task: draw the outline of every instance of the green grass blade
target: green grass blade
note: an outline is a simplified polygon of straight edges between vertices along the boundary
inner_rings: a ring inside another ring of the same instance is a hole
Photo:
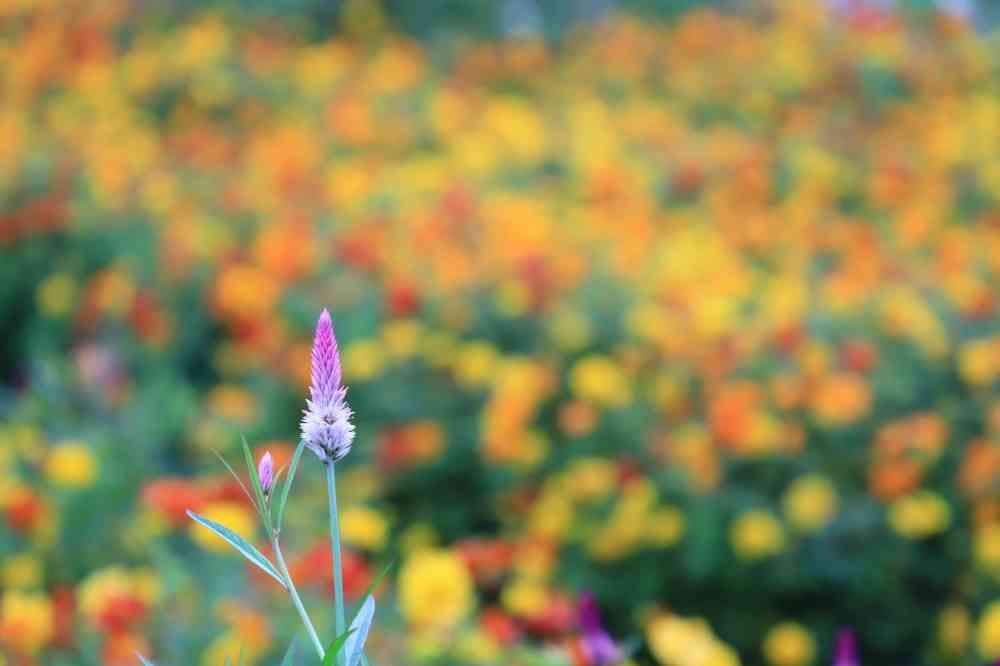
[[[299,462],[305,447],[305,443],[303,439],[299,444],[296,449],[289,467],[284,484],[283,484],[276,508],[276,530],[281,530],[285,506],[287,502],[290,490],[296,474]]]
[[[213,450],[214,454],[225,467],[231,475],[237,482],[247,497],[259,512],[257,513],[261,513],[261,508],[258,506],[254,497],[232,467],[223,457],[218,451]]]
[[[375,591],[388,574],[396,562],[391,561],[386,564],[380,572],[371,582],[361,598],[363,602],[370,596],[374,597]]]
[[[335,662],[337,656],[343,647],[347,640],[354,630],[353,629],[349,629],[333,640],[325,652],[325,655],[321,666],[332,666]]]
[[[283,579],[268,559],[255,547],[233,531],[218,523],[188,510],[187,514],[192,520],[209,529],[232,546],[248,560],[280,583],[282,587],[286,587]]]

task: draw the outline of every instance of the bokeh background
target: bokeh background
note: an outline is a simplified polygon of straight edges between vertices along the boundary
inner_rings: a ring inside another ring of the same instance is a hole
[[[638,664],[670,666],[800,666],[829,663],[838,631],[853,629],[865,665],[987,665],[1000,658],[1000,44],[993,30],[998,3],[860,0],[735,2],[588,0],[262,1],[4,0],[0,5],[0,647],[6,666],[134,664],[134,649],[170,665],[276,664],[299,626],[283,592],[183,516],[190,507],[257,541],[253,512],[212,452],[238,463],[240,436],[287,462],[305,397],[312,324],[323,306],[333,314],[360,436],[340,472],[348,590],[353,599],[392,560],[370,653],[375,664],[598,666],[580,650],[579,599],[593,593],[609,630]],[[321,627],[331,622],[323,471],[307,456],[291,500],[286,541],[294,575]]]

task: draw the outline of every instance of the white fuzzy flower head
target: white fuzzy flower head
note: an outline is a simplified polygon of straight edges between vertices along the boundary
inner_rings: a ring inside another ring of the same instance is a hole
[[[349,453],[355,436],[355,428],[351,421],[352,411],[344,399],[321,404],[309,399],[301,423],[301,433],[307,447],[311,450],[322,460],[329,463],[338,461]]]

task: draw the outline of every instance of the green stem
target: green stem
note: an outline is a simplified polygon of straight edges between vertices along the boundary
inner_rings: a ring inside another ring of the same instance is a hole
[[[341,636],[346,629],[344,602],[342,562],[338,507],[337,500],[335,470],[335,463],[331,460],[327,465],[327,479],[330,519],[331,544],[332,550],[335,606],[335,636]],[[338,656],[338,664],[343,665],[345,656],[342,651]]]
[[[295,587],[286,564],[277,538],[276,537],[271,540],[279,570],[285,580],[293,603],[315,647],[320,659],[324,659],[325,651],[321,642]]]

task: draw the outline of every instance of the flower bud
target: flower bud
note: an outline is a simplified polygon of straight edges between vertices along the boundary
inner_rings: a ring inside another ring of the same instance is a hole
[[[272,488],[274,480],[273,467],[273,459],[271,454],[268,450],[261,458],[258,465],[258,475],[262,489],[265,495],[269,494]]]

